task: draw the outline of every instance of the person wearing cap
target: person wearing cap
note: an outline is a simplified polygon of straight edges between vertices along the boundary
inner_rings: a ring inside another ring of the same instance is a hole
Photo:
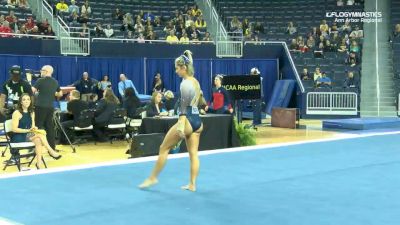
[[[9,71],[10,75],[10,79],[4,83],[2,88],[0,91],[0,114],[4,115],[6,102],[8,107],[11,107],[18,102],[20,96],[24,93],[28,93],[31,97],[33,94],[31,85],[26,81],[22,79],[21,78],[22,72],[20,67],[15,65],[11,67]]]
[[[55,149],[55,130],[53,121],[54,107],[54,102],[56,97],[62,97],[63,94],[60,88],[58,81],[53,78],[52,75],[54,70],[52,66],[48,65],[44,65],[41,70],[41,78],[37,80],[33,88],[33,92],[36,94],[35,113],[35,123],[38,128],[46,130],[46,135],[48,142],[52,149]]]
[[[258,125],[262,123],[262,114],[261,105],[263,97],[263,92],[262,77],[260,75],[260,72],[257,67],[256,69],[255,67],[251,69],[250,74],[251,75],[253,75],[260,76],[261,91],[261,98],[256,100],[252,101],[253,109],[253,125]]]
[[[222,81],[223,77],[221,75],[217,75],[214,80],[215,87],[213,90],[211,102],[210,101],[209,107],[205,107],[205,110],[211,113],[222,114],[229,113],[233,113],[233,109],[231,103],[228,92],[227,91],[222,85]]]

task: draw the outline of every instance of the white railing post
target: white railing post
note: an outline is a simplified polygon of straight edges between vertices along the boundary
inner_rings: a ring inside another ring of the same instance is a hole
[[[308,92],[306,98],[306,114],[311,115],[357,115],[358,111],[357,94],[353,92]]]

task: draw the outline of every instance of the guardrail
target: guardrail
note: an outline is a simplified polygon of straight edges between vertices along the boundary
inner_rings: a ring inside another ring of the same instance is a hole
[[[311,115],[357,115],[358,111],[358,98],[356,93],[350,92],[307,92],[306,114]]]
[[[115,42],[135,43],[169,43],[165,40],[152,40],[134,39],[128,39],[110,38],[91,38],[92,42],[98,41]],[[216,44],[212,41],[190,41],[187,43],[192,44]],[[184,43],[182,43],[177,42],[171,44],[179,44],[184,45]]]
[[[11,33],[4,33],[0,32],[0,37],[7,37],[22,38],[26,37],[40,39],[54,39],[58,38],[56,36],[40,35],[25,34]]]

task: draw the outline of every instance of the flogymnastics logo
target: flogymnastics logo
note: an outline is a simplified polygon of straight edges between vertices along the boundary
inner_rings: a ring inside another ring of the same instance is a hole
[[[327,18],[335,18],[335,22],[339,23],[348,22],[358,23],[359,22],[371,23],[378,22],[382,22],[382,12],[327,12],[326,15]]]

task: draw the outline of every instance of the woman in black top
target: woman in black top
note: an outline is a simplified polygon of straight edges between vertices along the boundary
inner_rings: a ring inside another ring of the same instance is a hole
[[[139,99],[136,95],[133,88],[130,87],[130,88],[125,89],[125,93],[122,104],[123,108],[125,108],[127,111],[127,117],[132,118],[133,118],[137,117],[136,112],[140,105],[141,104]]]
[[[165,91],[163,82],[161,76],[161,75],[158,71],[154,77],[152,87],[152,91],[155,92],[159,92],[163,93]]]
[[[104,130],[105,126],[109,124],[109,123],[112,118],[114,112],[118,107],[120,102],[111,89],[107,88],[104,92],[104,98],[99,101],[97,106],[96,109],[94,123],[94,131],[95,139],[101,142],[106,140],[105,136],[104,135]]]
[[[169,113],[164,110],[164,113],[163,110],[164,109],[161,101],[162,99],[162,94],[159,92],[154,92],[152,95],[152,97],[151,102],[147,105],[146,109],[147,117],[161,116],[165,116]]]

